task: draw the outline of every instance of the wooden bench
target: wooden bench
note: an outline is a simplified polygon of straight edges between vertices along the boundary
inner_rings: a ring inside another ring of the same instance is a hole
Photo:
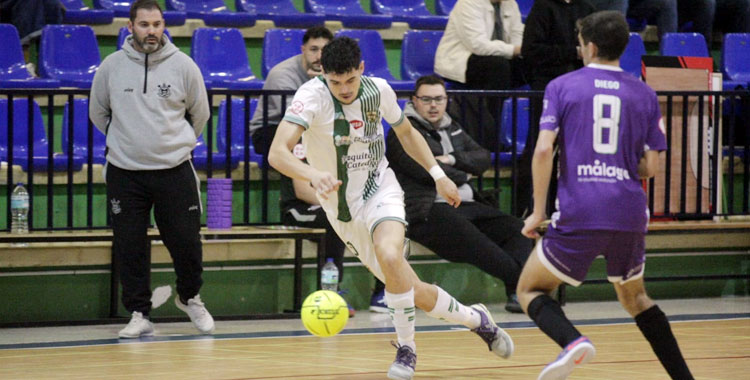
[[[111,270],[109,303],[110,309],[110,318],[118,318],[119,292],[119,269],[112,257],[112,231],[107,229],[94,230],[48,231],[38,231],[23,235],[11,234],[7,232],[0,233],[0,268],[22,268],[66,266],[109,265]],[[315,254],[306,256],[317,256],[319,263],[324,255],[322,243],[326,230],[283,226],[241,226],[226,230],[202,229],[203,262],[293,258],[294,265],[293,276],[293,309],[283,313],[242,316],[246,318],[292,318],[298,315],[302,301],[302,276],[303,250],[312,251],[311,247],[305,247],[306,241],[316,241]],[[160,240],[158,230],[152,229],[147,233],[152,243],[152,263],[172,263],[168,252]],[[232,316],[223,319],[234,319]]]

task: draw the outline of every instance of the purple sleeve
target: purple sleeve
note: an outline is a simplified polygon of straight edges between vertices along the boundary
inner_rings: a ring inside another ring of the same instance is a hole
[[[663,151],[667,149],[665,134],[665,128],[659,106],[658,100],[655,94],[653,94],[653,100],[651,101],[652,107],[651,115],[649,118],[649,122],[646,140],[646,150],[650,150]]]
[[[557,87],[557,80],[549,83],[545,90],[545,93],[543,103],[543,112],[539,124],[540,130],[549,130],[557,133],[559,126],[559,118],[558,105],[559,101]]]

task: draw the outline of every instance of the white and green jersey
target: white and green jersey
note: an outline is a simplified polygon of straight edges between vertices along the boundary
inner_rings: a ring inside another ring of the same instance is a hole
[[[360,90],[355,100],[347,105],[339,103],[330,92],[322,76],[307,82],[298,89],[291,104],[285,113],[284,120],[303,126],[306,130],[303,134],[303,142],[308,163],[319,170],[329,172],[344,183],[337,194],[329,194],[328,200],[321,199],[321,204],[327,212],[337,212],[337,218],[342,221],[350,221],[349,206],[358,202],[367,201],[377,190],[382,181],[382,177],[388,165],[385,155],[385,138],[381,122],[383,118],[393,125],[400,124],[404,116],[396,101],[396,95],[386,81],[379,78],[362,76]]]

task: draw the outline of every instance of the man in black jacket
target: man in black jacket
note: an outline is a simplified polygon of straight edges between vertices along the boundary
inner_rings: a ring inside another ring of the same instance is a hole
[[[469,182],[472,175],[480,175],[491,166],[490,153],[479,145],[446,113],[447,97],[443,80],[435,76],[425,76],[417,80],[415,94],[405,108],[404,112],[416,130],[422,134],[440,166],[451,180],[456,183],[462,202],[458,208],[452,207],[436,193],[432,178],[421,166],[407,155],[396,136],[392,132],[387,139],[386,155],[405,193],[406,217],[409,224],[408,237],[430,249],[446,260],[471,264],[504,282],[508,299],[506,311],[522,313],[515,295],[515,289],[523,266],[532,248],[532,241],[524,237],[520,233],[523,223],[520,219],[503,213],[482,200]]]

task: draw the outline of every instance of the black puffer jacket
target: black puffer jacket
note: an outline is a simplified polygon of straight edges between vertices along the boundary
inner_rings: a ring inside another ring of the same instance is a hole
[[[415,223],[425,219],[434,203],[437,194],[434,181],[427,171],[423,168],[407,154],[397,137],[395,132],[391,131],[387,137],[386,156],[405,194],[406,218],[409,223]],[[450,120],[450,125],[446,127],[454,150],[450,154],[455,157],[455,165],[448,165],[437,162],[449,178],[459,187],[468,182],[468,173],[476,176],[480,175],[490,167],[491,162],[490,153],[478,144],[454,121],[446,114],[447,120]],[[409,102],[405,110],[405,114],[414,127],[425,139],[433,155],[438,156],[444,154],[440,135],[427,121],[418,116]],[[472,188],[477,198],[476,189]]]

